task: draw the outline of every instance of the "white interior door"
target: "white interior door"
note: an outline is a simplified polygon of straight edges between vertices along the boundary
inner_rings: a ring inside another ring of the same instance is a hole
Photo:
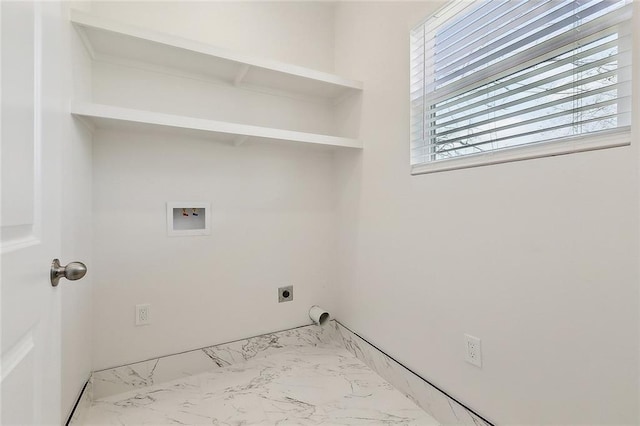
[[[59,3],[8,2],[3,0],[0,4],[1,22],[1,196],[1,250],[2,254],[0,298],[1,338],[1,361],[0,425],[60,424],[60,290],[50,285],[49,272],[52,259],[60,255],[60,183],[62,122],[69,119],[59,83],[64,67],[59,61],[61,48],[59,30],[61,20]]]

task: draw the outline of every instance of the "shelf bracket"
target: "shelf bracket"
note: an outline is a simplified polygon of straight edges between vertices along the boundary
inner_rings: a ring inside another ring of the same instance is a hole
[[[92,44],[88,36],[84,27],[80,26],[77,32],[83,44],[88,52],[90,57],[95,60],[97,56]]]
[[[92,134],[95,133],[96,129],[97,126],[89,119],[80,115],[74,115],[74,117],[88,129]]]
[[[233,142],[233,145],[237,147],[238,147],[245,143],[249,136],[247,135],[239,135],[238,138],[237,136]]]
[[[355,95],[357,92],[349,90],[348,90],[333,100],[332,103],[333,106],[336,106],[340,104]]]
[[[240,68],[233,82],[234,86],[236,86],[240,85],[242,81],[245,77],[249,70],[250,70],[251,66],[247,64],[243,64]]]

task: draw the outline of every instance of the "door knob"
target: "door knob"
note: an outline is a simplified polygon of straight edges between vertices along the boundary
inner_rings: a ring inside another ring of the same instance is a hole
[[[58,285],[60,279],[64,277],[69,280],[76,280],[80,279],[84,277],[87,271],[86,265],[81,262],[71,262],[65,266],[61,266],[58,259],[54,259],[51,266],[50,277],[51,283],[54,287]]]

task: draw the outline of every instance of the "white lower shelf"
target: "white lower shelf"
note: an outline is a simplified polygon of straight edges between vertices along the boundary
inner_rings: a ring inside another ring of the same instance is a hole
[[[356,139],[301,132],[219,121],[133,109],[117,107],[108,105],[88,103],[71,103],[71,114],[90,120],[97,127],[111,127],[126,123],[172,129],[182,129],[186,131],[196,131],[209,133],[217,136],[224,140],[231,136],[236,143],[241,142],[248,138],[269,139],[349,148],[362,149],[362,143]]]

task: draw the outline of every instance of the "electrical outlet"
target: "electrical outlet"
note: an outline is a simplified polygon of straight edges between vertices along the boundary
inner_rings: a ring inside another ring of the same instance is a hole
[[[293,285],[289,285],[291,286],[287,286],[278,288],[278,301],[279,303],[291,301],[293,300]]]
[[[465,361],[478,367],[482,368],[482,359],[481,340],[478,338],[464,333],[465,349]]]
[[[136,326],[150,324],[150,304],[138,304],[135,311],[136,313],[136,318],[135,322]]]

